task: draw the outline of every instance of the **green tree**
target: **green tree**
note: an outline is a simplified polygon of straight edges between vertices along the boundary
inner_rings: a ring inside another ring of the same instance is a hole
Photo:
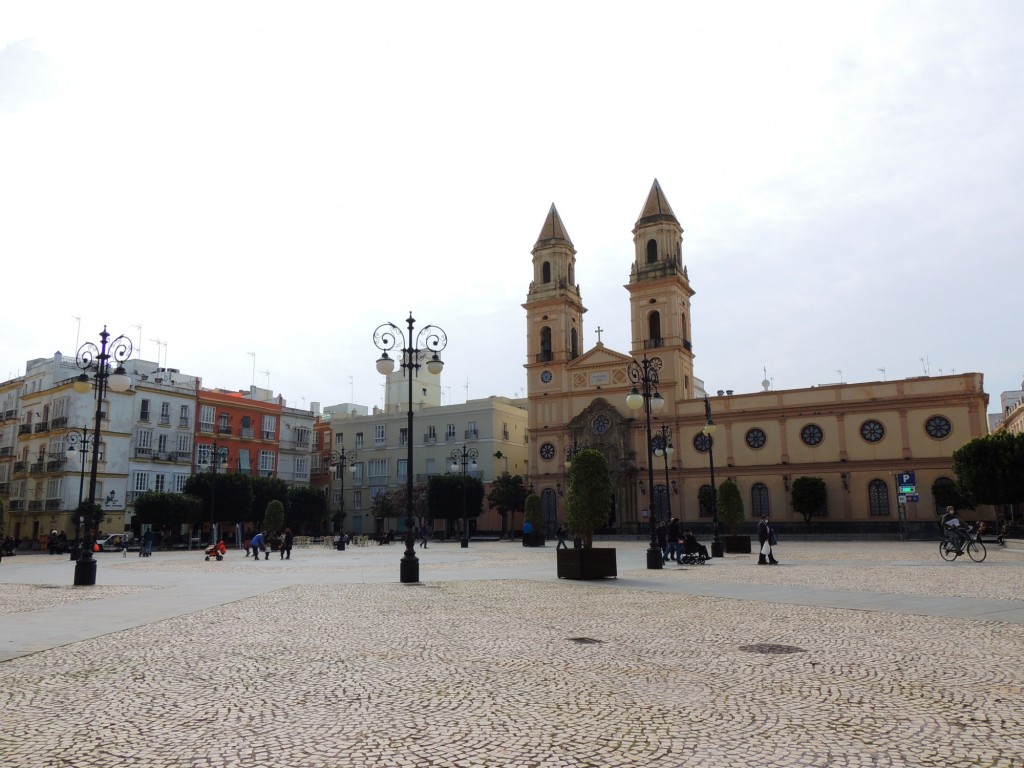
[[[7,516],[6,509],[4,504],[2,500],[0,500],[0,537],[6,536]]]
[[[524,502],[524,523],[528,522],[532,525],[535,532],[541,530],[543,523],[542,505],[540,496],[534,493],[529,493]]]
[[[509,534],[514,526],[514,517],[515,513],[524,509],[527,492],[522,475],[511,475],[506,471],[494,480],[486,497],[489,507],[498,511],[502,520],[502,536],[507,530]]]
[[[396,516],[398,510],[395,501],[395,494],[386,490],[380,490],[373,498],[371,512],[376,519],[387,521]],[[390,523],[386,523],[386,528],[391,529]]]
[[[321,489],[306,487],[293,487],[288,489],[289,507],[287,518],[288,526],[297,531],[321,533],[325,529],[328,511],[327,498]]]
[[[203,472],[191,476],[187,479],[184,488],[184,493],[198,498],[202,505],[202,513],[196,522],[207,521],[214,517],[218,522],[228,522],[233,525],[253,520],[254,500],[252,478],[247,475],[238,473],[220,473]]]
[[[263,530],[272,536],[275,536],[283,530],[285,521],[285,507],[283,503],[277,499],[273,499],[267,505],[263,519]]]
[[[183,494],[148,491],[137,496],[135,502],[135,514],[139,522],[149,525],[155,530],[176,535],[180,534],[182,525],[196,526],[207,519],[204,515],[204,508],[201,500],[188,494]]]
[[[936,514],[941,515],[949,505],[957,509],[970,509],[974,506],[961,492],[955,481],[946,477],[939,477],[933,483],[931,489],[936,508]]]
[[[289,508],[288,485],[280,478],[263,477],[251,478],[253,495],[252,510],[258,514],[262,514],[270,502],[276,500],[282,504],[287,515]],[[264,522],[263,529],[270,530]]]
[[[1002,431],[972,440],[953,452],[953,467],[961,493],[974,504],[1007,505],[1024,502],[1024,433],[1017,434]]]
[[[812,516],[819,514],[824,510],[827,500],[827,488],[825,483],[821,478],[815,477],[802,476],[793,480],[791,496],[793,509],[804,518],[808,533],[810,532]]]
[[[428,499],[427,484],[414,484],[413,489],[413,516],[419,525],[426,525],[429,519]],[[407,509],[407,485],[401,485],[394,493],[394,501],[396,508],[396,514],[401,517],[405,516]]]
[[[719,520],[729,526],[730,534],[736,536],[738,527],[744,520],[744,504],[738,486],[731,480],[726,480],[720,484],[717,493],[717,509]]]
[[[611,500],[613,489],[607,461],[602,453],[593,449],[585,449],[578,452],[573,459],[569,472],[568,489],[566,499],[566,521],[572,533],[582,539],[584,549],[592,548],[594,531],[608,523],[611,510]]]
[[[430,518],[437,520],[453,520],[461,518],[462,491],[461,478],[455,475],[432,475],[428,481],[427,507]]]

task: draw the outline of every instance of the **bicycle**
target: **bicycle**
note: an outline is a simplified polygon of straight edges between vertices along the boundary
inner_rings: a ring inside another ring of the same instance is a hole
[[[967,538],[959,548],[947,535],[940,544],[940,556],[947,561],[953,561],[965,551],[972,561],[980,563],[986,559],[987,553],[984,543],[979,540],[977,533],[973,528],[969,528]]]

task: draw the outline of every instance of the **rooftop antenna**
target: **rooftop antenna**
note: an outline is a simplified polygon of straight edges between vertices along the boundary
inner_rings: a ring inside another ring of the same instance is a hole
[[[255,356],[255,352],[247,352],[248,355],[252,357],[252,385],[255,386],[255,375],[256,369]]]
[[[138,354],[138,359],[141,359],[142,337],[142,328],[140,324],[130,326],[137,329],[139,333],[139,342],[136,347],[136,351]]]
[[[160,348],[162,341],[158,338],[151,338],[150,341],[154,342],[157,346],[158,352],[156,361],[158,369],[160,366]]]
[[[920,358],[923,368],[925,376],[930,376],[930,366],[928,356]]]
[[[886,381],[886,369],[885,367],[881,367],[877,369],[881,373],[883,378],[883,382]]]
[[[843,377],[842,370],[840,369],[835,369],[839,377],[839,383],[842,384],[843,382]]]
[[[267,384],[266,388],[270,391],[270,371],[268,370],[262,370],[264,371],[260,371],[260,373],[265,375],[266,377]]]
[[[451,405],[451,386],[447,386],[443,388],[446,391],[448,400],[448,404]]]
[[[350,386],[350,402],[354,404],[354,380],[353,376],[349,376]]]
[[[464,386],[466,391],[466,399],[468,403],[469,397],[469,378],[467,375],[466,381]]]
[[[81,317],[79,316],[74,316],[73,319],[76,319],[78,322],[76,333],[76,338],[75,347],[76,353],[79,348],[80,335]]]

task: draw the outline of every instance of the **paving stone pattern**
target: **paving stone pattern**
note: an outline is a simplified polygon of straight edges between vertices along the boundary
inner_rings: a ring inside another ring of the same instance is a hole
[[[458,768],[596,768],[644,766],[975,766],[1024,768],[1024,625],[665,593],[643,588],[643,582],[690,578],[763,582],[811,579],[821,588],[866,590],[910,578],[930,567],[922,549],[919,565],[887,566],[878,550],[793,544],[787,561],[794,567],[758,568],[748,559],[725,559],[699,568],[627,569],[618,584],[512,578],[427,580],[425,554],[421,583],[321,583],[332,569],[385,569],[397,579],[398,549],[364,555],[295,552],[302,563],[248,562],[240,555],[216,564],[211,580],[253,568],[304,569],[301,583],[270,585],[261,594],[0,663],[0,766],[73,768],[451,766]],[[1020,553],[970,571],[960,563],[938,565],[946,577],[921,576],[914,588],[941,587],[952,578],[981,579],[970,588],[1020,599]],[[119,567],[118,578],[167,578],[211,567],[190,556],[155,557]],[[490,563],[526,564],[553,555],[493,544],[486,552]],[[0,583],[3,597],[61,593],[95,599],[89,588],[45,589]],[[469,568],[467,555],[438,546],[452,569]]]

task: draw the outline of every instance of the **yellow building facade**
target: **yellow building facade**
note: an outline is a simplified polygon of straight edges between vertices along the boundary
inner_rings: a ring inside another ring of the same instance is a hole
[[[715,486],[728,478],[736,482],[743,499],[748,533],[761,513],[769,513],[779,529],[804,530],[805,520],[791,509],[790,492],[793,481],[802,476],[822,477],[828,490],[828,502],[811,521],[815,533],[934,535],[937,517],[931,486],[940,477],[953,478],[951,453],[967,441],[987,434],[987,402],[981,373],[734,394],[721,392],[705,397],[701,381],[695,378],[691,316],[692,290],[682,256],[682,228],[656,179],[634,228],[634,256],[626,287],[630,304],[631,347],[628,354],[609,349],[600,342],[585,352],[582,347],[585,308],[575,279],[576,251],[555,207],[551,207],[532,252],[533,276],[526,301],[529,444],[529,481],[541,498],[549,533],[563,517],[568,464],[574,451],[584,446],[600,450],[609,462],[615,490],[608,532],[639,535],[648,533],[652,514],[656,520],[674,516],[705,534],[711,530],[712,512],[700,504],[702,486],[710,486],[710,461],[715,463]],[[647,432],[643,409],[635,413],[625,405],[634,383],[628,372],[644,361],[658,361],[658,388],[666,406],[651,419],[656,446],[663,436],[674,450],[654,457],[650,473]],[[913,476],[916,494],[900,494],[898,480]],[[716,427],[712,443],[704,433],[708,408]],[[979,519],[992,518],[991,510],[977,510]]]

